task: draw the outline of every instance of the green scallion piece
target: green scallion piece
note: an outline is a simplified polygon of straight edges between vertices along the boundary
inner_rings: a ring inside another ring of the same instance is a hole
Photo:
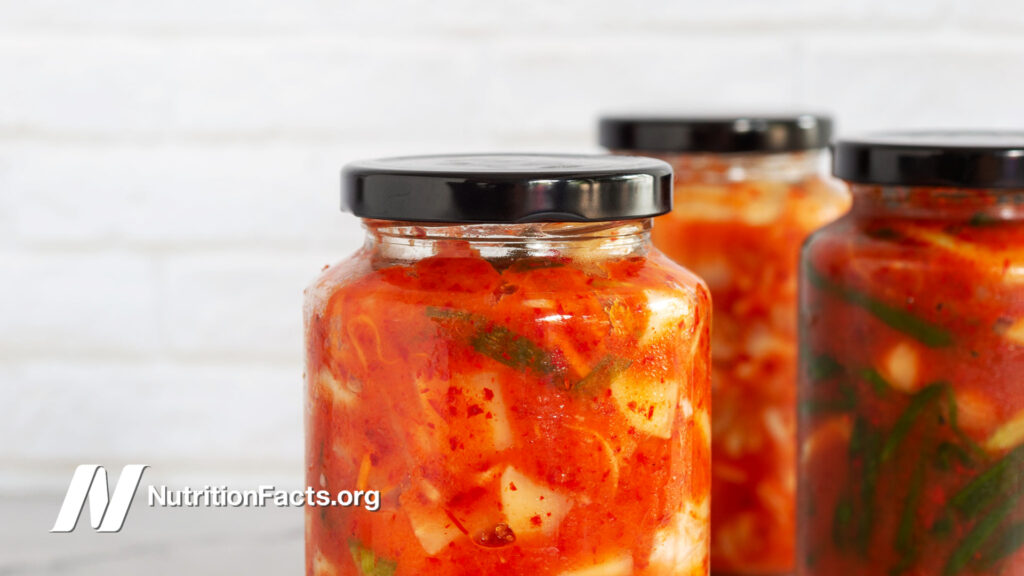
[[[349,549],[355,565],[363,576],[394,576],[398,564],[394,561],[378,558],[371,549],[364,546],[357,540],[353,539],[349,541]]]
[[[929,347],[944,347],[953,343],[952,335],[945,329],[922,319],[907,311],[889,304],[853,289],[838,284],[826,278],[811,266],[807,264],[804,268],[808,281],[818,289],[831,294],[853,305],[863,308],[890,327],[910,336]]]
[[[1022,494],[1018,492],[1010,495],[997,504],[987,515],[980,519],[961,541],[951,555],[943,571],[943,576],[953,576],[961,572],[974,557],[1016,506]]]
[[[941,398],[943,393],[943,384],[933,384],[924,388],[913,396],[909,404],[899,418],[887,437],[880,456],[881,462],[886,462],[891,459],[910,431],[922,412],[931,404]]]
[[[437,321],[449,331],[452,335],[465,341],[478,352],[498,362],[519,370],[529,370],[541,375],[546,375],[556,372],[556,365],[550,353],[536,344],[531,340],[481,316],[462,311],[445,308],[427,307],[426,312],[427,316]]]

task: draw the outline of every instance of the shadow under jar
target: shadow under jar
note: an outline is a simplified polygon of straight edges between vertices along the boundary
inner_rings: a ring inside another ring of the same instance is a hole
[[[853,207],[850,214],[813,235],[803,250],[801,285],[801,342],[798,573],[804,576],[863,575],[1016,575],[1024,573],[1024,246],[1024,134],[951,132],[896,133],[837,143],[835,150],[835,175],[852,183]]]
[[[306,574],[381,576],[448,575],[703,575],[707,573],[710,466],[709,294],[701,280],[657,251],[650,243],[650,217],[670,210],[671,167],[657,160],[593,156],[472,155],[400,158],[351,164],[344,172],[344,205],[364,220],[366,243],[355,255],[327,269],[306,292],[307,369],[307,485],[316,490],[380,490],[380,508],[308,507],[306,513]]]
[[[655,220],[653,242],[675,261],[693,270],[707,282],[713,296],[713,491],[711,554],[713,574],[780,575],[793,573],[795,551],[797,312],[797,275],[800,245],[810,232],[842,215],[850,203],[844,186],[823,173],[825,152],[832,130],[828,117],[798,114],[789,116],[607,117],[601,123],[601,144],[618,153],[654,156],[672,164],[675,174],[674,211]]]

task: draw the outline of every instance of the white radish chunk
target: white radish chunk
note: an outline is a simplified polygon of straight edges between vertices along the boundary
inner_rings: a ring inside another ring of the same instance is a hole
[[[1005,423],[996,430],[984,443],[984,448],[990,452],[996,453],[1012,449],[1023,443],[1024,443],[1024,410],[1021,410]]]
[[[312,564],[313,574],[315,576],[337,576],[341,573],[338,567],[328,560],[319,549],[317,549],[314,556]]]
[[[959,426],[965,431],[973,436],[983,438],[993,433],[1000,423],[997,412],[997,406],[988,395],[969,388],[954,389],[954,397],[957,410]]]
[[[444,549],[462,534],[454,522],[445,512],[441,505],[441,493],[433,483],[422,479],[418,484],[419,489],[404,492],[400,498],[400,508],[409,520],[415,534],[425,552],[432,556]]]
[[[706,407],[695,414],[695,420],[696,430],[700,435],[699,437],[704,444],[705,447],[709,450],[711,449],[713,429],[712,428],[710,413],[709,409]]]
[[[316,384],[320,395],[331,400],[335,404],[339,404],[348,407],[354,406],[358,402],[359,398],[355,391],[346,383],[339,380],[333,376],[329,369],[321,368],[317,374]]]
[[[678,188],[676,202],[686,201],[687,210],[674,210],[665,217],[686,222],[691,221],[730,222],[735,221],[737,216],[735,208],[719,200],[722,196],[722,190],[720,186],[699,185],[687,185]]]
[[[513,435],[506,405],[500,384],[494,374],[482,373],[474,376],[467,386],[467,391],[475,403],[483,407],[485,411],[484,417],[490,422],[493,443],[496,450],[503,450],[511,447],[513,443]]]
[[[628,553],[625,553],[603,561],[593,566],[576,570],[564,571],[559,576],[631,576],[633,573],[633,557]]]
[[[680,338],[689,332],[689,328],[694,322],[694,308],[693,303],[674,294],[647,290],[647,307],[649,314],[647,326],[639,342],[640,347],[646,346],[664,337]]]
[[[1024,318],[1023,318],[1013,323],[1010,327],[1003,332],[1003,336],[1016,344],[1024,346]]]
[[[674,379],[652,377],[635,370],[628,370],[612,381],[611,388],[613,400],[620,411],[629,423],[638,431],[654,437],[669,439],[671,435],[679,398],[680,383]]]
[[[658,531],[655,535],[650,561],[651,566],[665,571],[664,573],[687,575],[700,573],[707,558],[709,542],[709,532],[708,528],[710,509],[709,499],[705,498],[701,503],[688,502],[681,511],[676,514],[669,526]]]
[[[426,553],[432,556],[444,549],[462,534],[451,520],[440,508],[430,509],[425,507],[421,508],[411,508],[403,506],[403,510],[409,519],[415,535]]]
[[[620,472],[618,458],[615,450],[605,437],[592,429],[580,426],[566,425],[566,428],[579,432],[584,436],[580,439],[588,443],[592,443],[599,447],[606,460],[608,465],[607,480],[607,485],[613,488],[618,488]]]
[[[817,456],[819,451],[823,450],[834,449],[839,446],[847,446],[852,434],[852,421],[849,415],[842,415],[833,417],[819,424],[810,435],[806,437],[801,448],[801,462],[805,464]]]
[[[518,538],[531,535],[539,535],[550,536],[556,533],[561,522],[572,507],[573,503],[571,499],[537,482],[510,466],[502,474],[500,487],[502,508],[509,526]]]
[[[785,207],[785,201],[789,195],[788,186],[784,184],[778,184],[772,185],[765,183],[757,195],[748,202],[744,203],[741,213],[743,221],[747,224],[753,226],[764,226],[775,222],[783,215]]]
[[[886,380],[896,389],[905,393],[913,393],[917,391],[919,379],[919,355],[914,346],[906,342],[901,342],[893,347],[884,357],[879,371]]]
[[[449,436],[474,438],[474,448],[485,452],[505,450],[513,445],[514,439],[507,406],[499,378],[493,373],[486,372],[448,381],[440,380],[421,380],[416,383],[424,422],[432,425],[412,427],[408,432],[412,441],[420,450],[429,451],[447,448]],[[450,396],[453,391],[454,404]]]

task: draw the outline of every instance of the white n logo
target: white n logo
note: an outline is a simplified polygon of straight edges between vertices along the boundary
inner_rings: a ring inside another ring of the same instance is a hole
[[[51,532],[70,532],[74,530],[86,500],[90,501],[90,514],[91,526],[99,532],[116,532],[120,531],[143,474],[148,465],[127,465],[123,468],[112,497],[110,497],[106,469],[98,465],[81,465],[76,468],[62,506]]]

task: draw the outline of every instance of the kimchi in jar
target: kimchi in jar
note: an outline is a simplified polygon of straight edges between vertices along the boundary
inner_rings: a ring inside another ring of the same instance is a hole
[[[357,576],[480,575],[581,576],[707,574],[710,485],[710,299],[704,283],[662,254],[650,242],[651,217],[671,209],[671,169],[659,160],[602,156],[469,155],[400,158],[349,164],[344,173],[344,205],[363,220],[367,241],[357,253],[326,270],[306,292],[307,368],[307,485],[314,490],[379,491],[381,507],[310,506],[306,512],[306,574]]]
[[[795,543],[796,343],[797,268],[800,244],[811,231],[841,215],[848,208],[848,195],[839,184],[822,174],[824,154],[831,132],[831,120],[818,115],[650,118],[608,117],[601,122],[601,144],[620,153],[653,155],[671,163],[676,173],[674,211],[655,220],[653,243],[676,261],[693,270],[707,282],[713,295],[715,325],[713,335],[713,446],[712,571],[718,574],[768,575],[789,574],[793,569]]]
[[[852,183],[853,207],[850,214],[813,235],[803,250],[801,282],[801,349],[799,489],[799,575],[814,576],[887,574],[891,576],[1024,575],[1024,133],[893,133],[836,144],[834,174]]]

